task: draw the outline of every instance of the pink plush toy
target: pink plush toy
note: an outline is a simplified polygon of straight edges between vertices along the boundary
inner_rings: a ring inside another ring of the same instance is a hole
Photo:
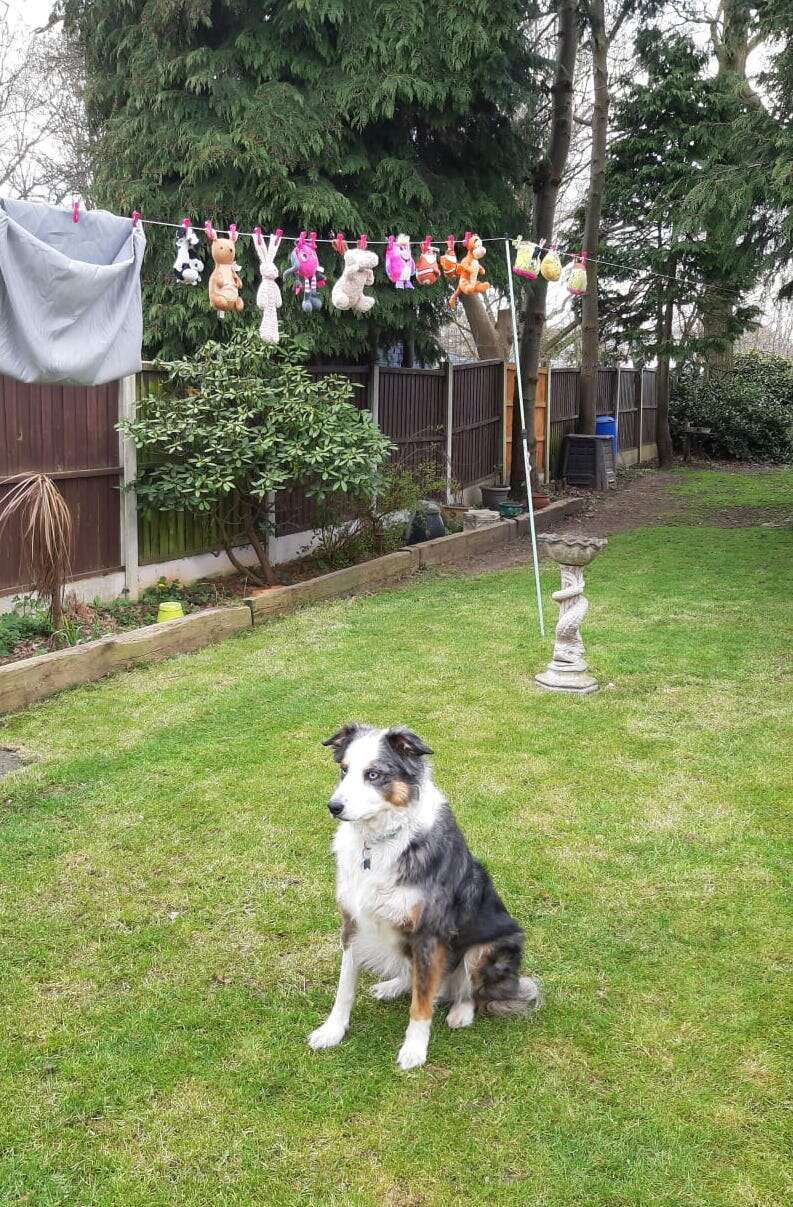
[[[297,296],[303,295],[301,306],[304,312],[309,313],[321,309],[322,303],[317,290],[325,285],[324,269],[320,266],[317,251],[317,235],[313,230],[309,236],[302,230],[291,254],[290,267],[283,274],[284,280],[291,275],[295,277],[294,291]]]
[[[411,252],[410,239],[406,234],[400,234],[395,239],[393,235],[389,237],[385,255],[386,274],[397,289],[414,289],[411,277],[415,274],[416,266]]]

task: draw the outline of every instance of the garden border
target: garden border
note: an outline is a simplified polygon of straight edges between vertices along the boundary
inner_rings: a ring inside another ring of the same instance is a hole
[[[365,591],[373,591],[411,577],[422,569],[461,563],[488,550],[511,543],[528,534],[528,517],[500,521],[489,526],[443,537],[290,586],[272,588],[256,592],[239,605],[203,610],[185,617],[108,636],[84,644],[0,666],[0,715],[19,711],[65,689],[93,682],[113,673],[193,651],[311,603]],[[551,504],[536,515],[537,530],[548,530],[561,518],[578,512],[583,500],[575,498]]]

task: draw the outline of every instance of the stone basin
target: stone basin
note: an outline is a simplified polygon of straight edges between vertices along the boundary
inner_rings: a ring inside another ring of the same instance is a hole
[[[562,565],[583,566],[591,562],[608,543],[607,538],[581,536],[566,534],[547,533],[538,535],[537,539],[542,547],[555,562]]]

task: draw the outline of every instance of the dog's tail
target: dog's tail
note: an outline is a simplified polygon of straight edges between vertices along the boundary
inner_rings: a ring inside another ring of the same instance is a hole
[[[535,1013],[542,1007],[544,1000],[544,995],[541,982],[536,978],[521,975],[517,980],[514,994],[503,997],[495,997],[483,996],[479,1007],[487,1014],[504,1017],[525,1016]]]

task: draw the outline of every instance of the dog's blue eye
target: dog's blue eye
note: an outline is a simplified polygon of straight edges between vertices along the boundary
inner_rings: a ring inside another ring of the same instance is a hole
[[[365,774],[365,777],[368,781],[373,782],[377,781],[379,778],[379,772],[370,768]]]

